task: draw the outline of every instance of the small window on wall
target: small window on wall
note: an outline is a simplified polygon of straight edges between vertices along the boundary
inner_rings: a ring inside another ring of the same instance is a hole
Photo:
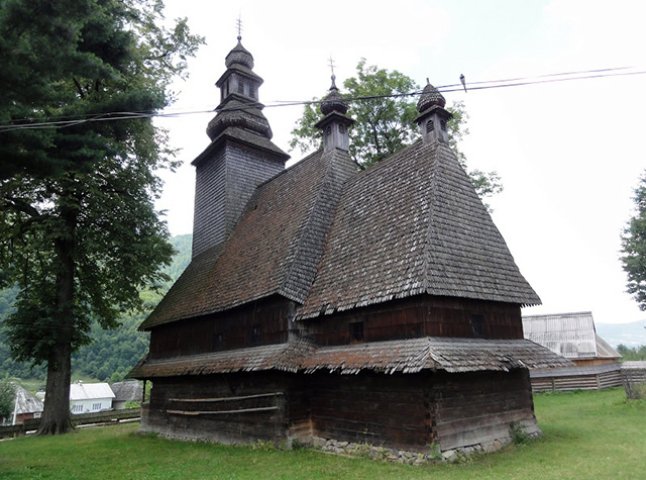
[[[471,316],[470,321],[471,326],[474,337],[483,338],[485,333],[484,320],[485,320],[484,315],[477,314]]]
[[[238,79],[237,92],[240,94],[244,94],[244,84],[239,80]]]
[[[350,341],[355,342],[363,341],[364,337],[364,322],[353,322],[349,324]]]
[[[434,131],[434,123],[433,119],[429,119],[426,124],[427,132],[431,132]]]
[[[262,339],[262,335],[261,326],[259,325],[255,325],[252,327],[251,336],[251,343],[254,344],[258,344],[260,343]]]

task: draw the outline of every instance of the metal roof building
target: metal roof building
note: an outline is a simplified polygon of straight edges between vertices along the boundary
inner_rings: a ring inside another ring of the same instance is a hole
[[[557,314],[523,316],[523,328],[525,337],[548,348],[554,352],[571,360],[598,359],[617,359],[622,356],[596,333],[592,312],[576,312]]]

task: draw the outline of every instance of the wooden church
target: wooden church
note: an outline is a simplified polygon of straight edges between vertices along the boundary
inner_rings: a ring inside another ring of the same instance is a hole
[[[426,85],[418,101],[420,140],[362,172],[348,154],[350,119],[347,105],[334,83],[321,105],[322,148],[285,170],[288,155],[271,141],[272,132],[258,99],[262,80],[253,70],[254,60],[239,41],[226,57],[226,70],[217,82],[222,99],[207,129],[211,144],[192,162],[197,169],[192,262],[140,328],[151,333],[149,353],[134,369],[131,376],[153,382],[149,403],[144,406],[141,429],[176,438],[203,439],[232,443],[266,440],[289,445],[293,441],[309,444],[327,440],[375,445],[420,452],[432,447],[444,452],[468,448],[491,450],[510,441],[510,428],[523,428],[528,435],[537,433],[528,368],[559,366],[565,361],[522,336],[521,306],[540,304],[540,299],[520,273],[505,242],[448,144],[445,99],[431,84]]]

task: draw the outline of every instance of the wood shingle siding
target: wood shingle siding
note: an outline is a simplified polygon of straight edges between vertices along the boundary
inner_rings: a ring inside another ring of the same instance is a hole
[[[537,304],[541,301],[520,273],[503,239],[451,150],[442,144],[431,145],[418,142],[351,179],[345,189],[328,237],[326,249],[310,294],[298,312],[298,317],[303,319],[425,293],[435,295],[495,301],[526,305]]]
[[[247,208],[222,251],[208,251],[195,258],[155,310],[139,328],[146,329],[193,316],[219,312],[276,294],[302,302],[313,280],[323,247],[323,243],[345,179],[355,171],[355,165],[345,152],[335,151],[325,154],[317,152],[259,187],[248,203]]]
[[[449,372],[506,371],[516,368],[548,368],[572,365],[569,361],[528,340],[496,340],[432,337],[422,337],[409,339],[359,343],[331,346],[319,346],[303,341],[253,347],[196,355],[185,355],[156,359],[147,359],[134,368],[130,375],[140,378],[153,378],[186,375],[199,375],[251,371],[282,371],[311,373],[321,371],[353,374],[363,371],[371,371],[383,373],[413,373],[425,370],[443,370]]]

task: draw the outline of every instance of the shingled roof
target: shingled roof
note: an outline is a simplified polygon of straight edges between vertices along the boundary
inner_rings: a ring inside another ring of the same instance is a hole
[[[144,329],[182,319],[221,311],[275,294],[303,303],[312,284],[323,249],[323,244],[345,181],[356,171],[356,166],[345,151],[335,150],[328,153],[317,152],[260,186],[250,200],[244,213],[222,249],[212,249],[197,256],[140,328]]]
[[[420,141],[361,173],[354,176],[354,164],[345,151],[317,152],[259,187],[225,246],[199,254],[140,328],[145,329],[182,319],[218,312],[278,293],[300,304],[297,315],[303,319],[419,294],[429,294],[531,305],[540,304],[540,299],[519,271],[505,242],[451,149],[442,143],[424,143]]]
[[[137,378],[148,378],[187,375],[200,375],[249,371],[262,371],[273,370],[309,373],[324,371],[353,374],[368,370],[386,373],[412,373],[424,370],[455,372],[490,371],[506,371],[516,368],[547,368],[573,366],[570,361],[529,340],[505,340],[424,337],[409,339],[320,347],[302,341],[155,360],[145,360],[135,367],[129,376]]]
[[[454,154],[447,145],[437,142],[428,144],[420,141],[348,181],[333,222],[319,271],[310,293],[298,314],[300,318],[308,318],[422,293],[532,305],[540,303],[540,299],[520,273],[506,244]]]

